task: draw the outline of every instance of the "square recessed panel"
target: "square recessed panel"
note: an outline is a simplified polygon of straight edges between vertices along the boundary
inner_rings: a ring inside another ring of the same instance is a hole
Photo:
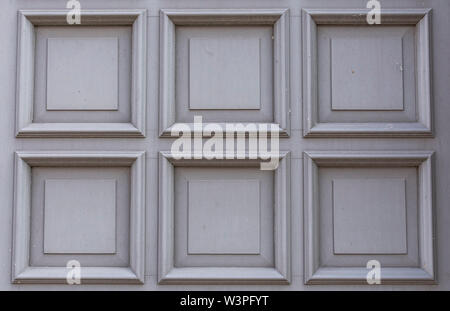
[[[188,254],[260,254],[260,185],[258,180],[190,180],[188,184]]]
[[[47,43],[47,110],[117,110],[118,106],[118,38],[111,37],[83,38],[48,38]]]
[[[160,136],[165,137],[179,136],[180,132],[175,130],[181,123],[185,123],[193,130],[194,116],[201,116],[206,127],[210,123],[262,123],[270,126],[284,137],[289,136],[290,119],[289,98],[289,59],[290,21],[288,9],[218,9],[204,10],[182,9],[166,10],[162,9],[160,17],[161,21],[160,34],[161,43],[160,60],[161,65],[160,76],[160,120],[159,124]],[[259,130],[247,127],[247,133]],[[234,132],[232,127],[227,127],[227,132]],[[210,136],[208,132],[198,133],[204,136]]]
[[[234,109],[260,109],[260,41],[258,38],[238,39],[224,37],[226,38],[191,38],[189,41],[189,109],[215,109],[219,110]]]
[[[62,123],[131,122],[131,106],[132,48],[132,28],[128,26],[81,26],[77,27],[63,26],[54,27],[48,26],[37,26],[36,31],[36,53],[33,122],[40,123]]]
[[[274,215],[274,192],[273,171],[260,170],[259,167],[197,167],[175,167],[174,173],[175,181],[175,195],[174,199],[175,217],[174,231],[175,243],[175,264],[180,267],[273,267],[274,263]]]
[[[306,284],[367,284],[368,263],[372,260],[379,261],[381,268],[381,284],[413,284],[434,282],[433,253],[432,201],[432,152],[411,151],[405,152],[394,151],[384,152],[331,152],[304,152],[304,206],[305,280]]]
[[[54,167],[32,167],[31,228],[30,264],[34,266],[49,266],[64,265],[69,259],[75,259],[85,266],[97,265],[101,262],[110,266],[124,266],[129,264],[130,214],[130,169],[126,167],[65,167],[58,166]]]
[[[112,179],[47,179],[45,183],[44,206],[44,253],[81,253],[85,254],[92,253],[115,253],[116,249],[116,180]]]
[[[337,123],[386,122],[410,122],[417,121],[416,110],[414,48],[414,26],[385,26],[377,28],[372,28],[368,26],[355,26],[319,25],[317,29],[318,57],[317,61],[318,75],[318,121],[323,122]]]
[[[143,283],[144,272],[145,220],[144,187],[145,189],[145,165],[143,152],[84,152],[47,151],[16,153],[15,190],[22,194],[17,197],[15,208],[13,264],[12,279],[18,283],[60,283],[67,284],[67,263],[72,260],[78,261],[82,267],[81,280],[82,284],[93,283]]]
[[[84,21],[75,27],[67,24],[65,11],[19,11],[18,54],[17,67],[18,65],[16,132],[16,137],[145,137],[146,84],[146,52],[147,48],[146,39],[147,15],[145,10],[130,10],[84,10]]]
[[[332,110],[403,110],[403,64],[402,37],[363,37],[355,35],[349,37],[331,38],[331,60]]]
[[[430,47],[429,30],[430,19],[428,9],[406,10],[385,10],[383,21],[380,25],[368,25],[365,18],[367,11],[348,9],[302,9],[303,105],[303,133],[305,137],[402,137],[406,136],[425,137],[432,136],[431,117]]]
[[[227,26],[217,26],[176,26],[175,35],[176,72],[175,83],[176,122],[192,123],[196,115],[202,115],[204,123],[213,122],[273,122],[274,118],[274,66],[273,53],[274,43],[272,39],[273,27],[268,25],[249,26],[245,25]]]
[[[320,248],[320,261],[322,266],[361,266],[371,259],[375,259],[385,266],[413,266],[418,265],[418,248],[417,239],[418,235],[417,210],[417,169],[413,167],[350,167],[319,167],[318,172],[319,190]]]
[[[160,190],[158,260],[158,279],[160,284],[236,284],[240,283],[259,284],[285,284],[289,282],[290,268],[290,229],[289,186],[290,177],[289,173],[290,161],[288,153],[281,152],[280,161],[276,170],[260,170],[262,159],[247,159],[238,161],[223,159],[176,159],[171,152],[160,152]]]
[[[406,221],[406,203],[405,198],[406,180],[399,178],[370,178],[366,179],[333,179],[333,224],[334,254],[403,254],[407,252]]]

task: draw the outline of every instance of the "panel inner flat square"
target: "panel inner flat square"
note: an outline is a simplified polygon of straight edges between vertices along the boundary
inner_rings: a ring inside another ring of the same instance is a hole
[[[333,218],[334,254],[403,254],[407,253],[406,220],[406,212],[405,179],[397,178],[370,178],[366,179],[333,179]]]
[[[84,253],[116,253],[116,179],[46,179],[45,183],[44,208],[44,253]]]
[[[47,110],[118,110],[118,38],[110,37],[82,38],[55,38],[47,38]]]
[[[189,202],[188,209],[188,254],[260,254],[260,184],[258,180],[190,180],[188,184],[188,198]]]
[[[354,36],[331,38],[331,46],[332,102],[332,110],[403,110],[403,80],[402,37],[363,37],[353,33]]]
[[[189,109],[260,109],[260,39],[256,38],[241,39],[231,38],[189,38]]]
[[[417,68],[416,53],[416,36],[415,25],[382,25],[375,27],[363,25],[318,25],[317,30],[317,104],[319,122],[328,123],[405,122],[417,122],[416,87],[416,72]]]

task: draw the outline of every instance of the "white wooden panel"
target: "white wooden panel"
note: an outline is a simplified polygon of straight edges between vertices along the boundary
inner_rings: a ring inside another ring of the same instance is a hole
[[[335,254],[402,254],[407,252],[406,241],[406,216],[405,179],[381,178],[377,179],[369,178],[367,179],[333,179],[333,218],[334,230],[333,234]]]
[[[47,110],[117,110],[118,106],[118,38],[99,38],[48,38],[47,43]]]
[[[188,185],[188,195],[189,201],[188,210],[188,254],[260,254],[260,185],[258,180],[189,180]]]
[[[189,41],[189,109],[260,109],[260,40],[257,38],[243,39],[225,38],[191,38]]]
[[[116,249],[116,180],[98,180],[68,179],[46,179],[45,184],[45,191],[44,200],[45,204],[44,221],[44,253],[115,253]]]

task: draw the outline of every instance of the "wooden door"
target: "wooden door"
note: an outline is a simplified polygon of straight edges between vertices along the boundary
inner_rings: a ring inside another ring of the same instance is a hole
[[[66,283],[78,275],[85,289],[241,290],[374,289],[367,277],[378,276],[384,289],[450,290],[448,237],[450,168],[449,117],[450,41],[448,34],[450,7],[447,1],[381,1],[380,25],[367,22],[367,1],[346,0],[332,1],[217,1],[81,1],[81,23],[69,24],[67,1],[3,1],[1,5],[0,92],[2,100],[0,166],[2,181],[0,188],[0,290],[36,289],[74,289]],[[208,150],[220,130],[224,138],[235,136],[244,138],[247,157],[239,158],[239,147],[228,154],[197,153],[189,159],[181,159],[171,151],[183,144],[182,135],[188,131],[199,140],[192,142],[192,152]],[[250,157],[255,136],[264,137],[264,128],[272,129],[267,145],[280,149],[274,169],[261,169],[262,156]],[[381,274],[371,274],[379,265]]]

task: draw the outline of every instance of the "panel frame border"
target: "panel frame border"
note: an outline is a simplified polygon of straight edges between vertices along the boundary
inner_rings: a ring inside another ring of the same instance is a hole
[[[423,9],[391,9],[381,10],[381,25],[416,25],[415,39],[416,69],[416,96],[417,122],[363,122],[351,123],[329,122],[318,122],[318,94],[317,63],[318,59],[317,52],[317,25],[367,25],[366,16],[368,11],[363,9],[302,9],[302,50],[303,128],[303,137],[434,137],[433,129],[431,71],[431,8]],[[377,25],[370,25],[370,27],[377,27]]]
[[[174,177],[175,167],[183,166],[188,167],[259,167],[262,161],[261,159],[212,159],[207,154],[199,159],[181,159],[169,151],[161,151],[159,155],[159,199],[158,276],[158,283],[162,285],[181,284],[270,284],[288,285],[291,281],[291,239],[290,174],[290,152],[279,152],[279,165],[274,174],[274,256],[275,262],[274,267],[187,267],[179,268],[174,266],[175,239],[174,232]]]
[[[47,284],[51,283],[60,284],[66,284],[66,276],[68,271],[66,267],[46,267],[30,266],[30,246],[29,248],[31,229],[31,189],[32,167],[53,167],[57,166],[78,167],[109,167],[126,166],[130,167],[130,222],[129,267],[81,267],[81,284],[143,284],[145,279],[145,164],[145,152],[141,151],[129,152],[113,152],[109,151],[91,152],[47,151],[16,151],[15,156],[14,204],[13,221],[13,237],[11,281],[14,284]]]
[[[418,167],[418,217],[419,267],[381,267],[381,284],[400,284],[404,285],[429,284],[437,284],[436,278],[435,233],[434,189],[433,183],[434,159],[434,151],[345,151],[306,151],[303,153],[304,159],[304,199],[303,203],[304,231],[304,281],[305,285],[344,284],[368,284],[366,278],[368,271],[365,266],[361,267],[320,267],[319,219],[318,214],[320,209],[319,202],[319,181],[318,171],[319,167],[359,167],[363,166],[378,167]]]
[[[272,103],[274,108],[273,115],[275,123],[253,122],[233,122],[246,125],[250,123],[265,124],[270,128],[274,128],[280,137],[290,137],[290,69],[289,65],[290,53],[289,45],[290,39],[289,20],[289,9],[161,9],[160,14],[160,71],[159,110],[159,137],[181,137],[179,132],[172,136],[172,128],[177,128],[180,123],[176,123],[175,77],[176,57],[175,43],[176,39],[175,29],[177,25],[182,26],[211,25],[273,25],[274,48],[273,65],[274,69],[273,76],[273,88],[274,94]],[[187,123],[193,135],[202,135],[208,138],[210,135],[198,131],[192,123]],[[248,132],[249,136],[258,133],[257,130]],[[222,125],[228,122],[222,120]],[[209,124],[204,122],[204,126]]]
[[[16,137],[146,137],[146,95],[147,83],[146,79],[147,71],[146,61],[147,55],[147,12],[144,8],[135,10],[82,10],[80,25],[70,25],[74,27],[87,26],[121,25],[132,26],[131,99],[130,97],[131,120],[127,123],[116,122],[108,123],[37,123],[33,122],[35,66],[35,43],[36,39],[35,26],[67,26],[66,16],[69,10],[18,10],[17,68],[16,83],[16,124],[15,133]]]

